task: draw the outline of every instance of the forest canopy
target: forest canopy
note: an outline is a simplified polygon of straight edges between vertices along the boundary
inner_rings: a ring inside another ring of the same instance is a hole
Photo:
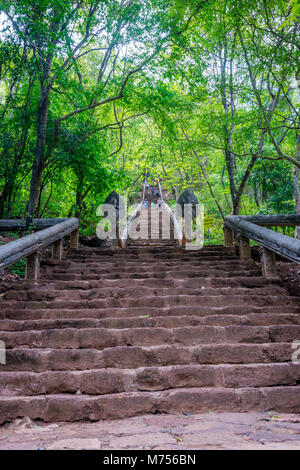
[[[226,214],[253,214],[300,213],[299,174],[300,162],[299,109],[299,22],[300,6],[297,0],[93,0],[0,0],[0,218],[49,217],[80,217],[82,231],[94,231],[97,207],[112,190],[133,196],[141,187],[144,173],[149,171],[152,179],[161,178],[174,201],[186,187],[194,191],[215,223],[217,233]]]

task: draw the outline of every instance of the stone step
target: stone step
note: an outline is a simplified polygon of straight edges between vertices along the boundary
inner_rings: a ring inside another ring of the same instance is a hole
[[[23,301],[26,300],[36,301],[63,300],[86,300],[112,298],[116,299],[148,297],[153,296],[153,297],[181,296],[195,296],[199,297],[206,296],[230,295],[245,296],[268,296],[279,295],[286,296],[287,292],[281,287],[275,285],[270,287],[263,287],[250,289],[243,287],[195,288],[179,287],[175,288],[141,287],[137,290],[136,287],[118,288],[97,287],[86,289],[64,289],[55,290],[50,287],[29,289],[23,291],[19,290],[17,291],[11,290],[4,294],[3,300]],[[101,281],[97,284],[101,286]]]
[[[148,264],[141,264],[137,266],[125,267],[121,267],[116,264],[112,266],[103,266],[99,263],[89,263],[75,264],[71,264],[66,268],[62,266],[56,266],[52,273],[63,273],[67,272],[68,274],[77,273],[95,273],[104,274],[108,277],[110,274],[121,273],[130,275],[136,273],[141,274],[145,273],[146,274],[164,273],[168,274],[176,272],[177,273],[184,273],[189,271],[189,266],[185,266],[185,264],[175,265],[164,265],[152,266]],[[233,273],[235,272],[230,265],[226,265],[219,263],[214,266],[209,265],[209,268],[200,265],[198,266],[193,266],[192,274],[202,273],[204,269],[208,271],[208,273],[215,271],[223,273]],[[245,272],[249,271],[249,267],[243,266],[238,266],[236,270],[238,272]],[[258,272],[256,268],[252,268],[250,272],[255,273]]]
[[[67,273],[61,272],[53,272],[42,275],[42,280],[67,280],[71,281],[80,280],[121,280],[125,279],[130,281],[137,279],[143,280],[154,279],[167,279],[171,281],[175,279],[187,280],[192,279],[199,279],[199,283],[204,278],[221,278],[250,277],[257,277],[258,275],[257,271],[248,269],[248,270],[229,271],[213,270],[203,270],[198,272],[188,271],[174,271],[146,273],[112,273],[108,274],[100,272],[96,273],[85,270],[78,272]]]
[[[244,343],[228,344],[205,344],[194,346],[166,345],[149,347],[133,346],[119,346],[102,350],[92,349],[36,349],[32,348],[10,349],[6,350],[6,364],[0,366],[2,372],[24,371],[39,372],[54,370],[86,370],[104,368],[120,368],[124,369],[131,368],[177,365],[210,364],[246,364],[290,362],[294,351],[291,343],[278,343],[270,342],[252,344]]]
[[[95,256],[92,257],[74,258],[58,262],[52,264],[67,268],[72,265],[96,265],[102,267],[119,267],[125,268],[133,267],[139,269],[140,266],[152,266],[156,268],[158,266],[167,266],[178,267],[178,261],[186,267],[213,266],[223,265],[232,269],[234,267],[239,266],[249,268],[249,263],[243,262],[236,258],[230,259],[212,260],[208,261],[199,259],[195,260],[191,258],[186,259],[182,258],[179,260],[162,260],[159,258],[149,257],[145,260],[143,260],[144,256],[141,260],[133,259],[124,260],[118,262],[113,259],[107,259]]]
[[[275,409],[280,412],[298,413],[300,404],[300,396],[298,387],[292,386],[282,387],[262,387],[258,388],[248,387],[239,389],[221,388],[185,388],[154,392],[130,392],[118,394],[109,394],[96,396],[67,394],[33,396],[6,396],[0,398],[0,424],[17,418],[21,416],[28,416],[31,420],[38,419],[48,422],[59,421],[94,421],[106,419],[117,419],[144,414],[157,413],[198,413],[212,411],[228,411],[241,412],[257,410],[262,410],[266,411]]]
[[[199,344],[244,343],[292,342],[300,338],[300,326],[293,325],[256,326],[240,325],[230,326],[205,326],[183,327],[171,329],[165,328],[137,328],[119,329],[95,328],[76,329],[72,328],[45,330],[33,330],[18,332],[0,331],[1,340],[4,341],[7,349],[24,347],[29,348],[37,348],[94,349],[102,349],[119,346],[154,346],[168,344],[191,346]]]
[[[191,316],[168,316],[152,317],[148,316],[123,318],[105,318],[101,319],[95,318],[77,318],[45,319],[19,320],[1,319],[1,331],[15,331],[38,330],[73,328],[79,329],[84,328],[111,328],[116,329],[149,327],[153,328],[157,327],[170,328],[189,326],[212,325],[216,326],[239,325],[259,326],[282,325],[300,325],[300,314],[291,314],[254,313],[246,315],[212,315],[203,317]]]
[[[289,305],[283,306],[271,305],[259,307],[254,305],[230,305],[225,307],[197,306],[185,306],[183,305],[170,308],[142,307],[118,308],[86,308],[79,308],[73,309],[63,308],[63,303],[61,308],[45,308],[45,303],[36,303],[34,308],[29,308],[26,302],[18,302],[18,307],[11,301],[11,307],[8,306],[0,311],[0,319],[12,319],[16,320],[21,319],[25,320],[34,319],[67,319],[96,318],[100,319],[109,318],[120,318],[137,317],[142,318],[146,316],[155,318],[160,317],[194,315],[198,317],[206,317],[212,315],[234,315],[238,317],[241,315],[247,315],[252,313],[265,314],[263,313],[280,314],[300,314],[300,308],[295,305]],[[53,304],[49,303],[50,307]]]
[[[241,263],[245,264],[247,262],[242,262],[233,252],[220,254],[208,253],[204,253],[191,255],[189,251],[177,251],[173,249],[168,250],[164,250],[164,252],[147,251],[145,250],[139,251],[132,249],[130,254],[125,255],[123,252],[116,252],[112,255],[108,255],[104,253],[95,254],[91,254],[88,256],[76,257],[64,256],[64,258],[59,262],[66,265],[69,263],[84,263],[90,260],[90,262],[107,263],[116,263],[124,264],[128,261],[132,263],[137,263],[139,260],[142,264],[150,261],[151,264],[156,259],[160,264],[169,263],[183,262],[190,263],[197,263],[201,264],[210,262],[215,263],[219,261],[225,263],[231,261],[235,264]],[[45,260],[44,265],[51,265],[50,260]]]
[[[89,253],[89,255],[80,257],[64,255],[64,259],[61,261],[62,263],[71,262],[85,262],[86,259],[96,259],[97,263],[105,262],[126,263],[127,260],[133,262],[139,260],[145,263],[148,259],[152,260],[156,259],[161,263],[170,261],[171,262],[178,262],[182,261],[191,262],[201,262],[210,261],[214,263],[218,261],[229,261],[240,262],[239,258],[231,251],[231,252],[218,253],[210,252],[203,253],[202,250],[198,251],[192,251],[173,248],[167,249],[164,248],[161,252],[154,249],[144,248],[138,249],[130,248],[130,253],[127,253],[123,250],[111,252],[113,253],[107,252]],[[45,260],[44,264],[52,264],[47,260]]]
[[[83,256],[92,256],[94,255],[107,257],[114,256],[131,256],[136,253],[145,254],[145,253],[172,254],[182,254],[187,257],[200,257],[203,255],[220,256],[222,257],[227,256],[232,256],[232,250],[227,250],[221,246],[205,246],[200,250],[187,250],[175,244],[171,244],[168,248],[165,243],[160,246],[157,242],[152,248],[147,244],[143,247],[136,247],[130,241],[130,245],[123,249],[115,248],[117,249],[103,248],[93,248],[80,246],[78,250],[66,250],[66,257],[75,258]]]
[[[55,290],[63,290],[74,289],[78,290],[85,289],[85,290],[99,287],[103,288],[108,287],[115,289],[122,288],[135,288],[136,291],[143,287],[152,288],[189,288],[187,289],[206,287],[247,287],[250,292],[254,292],[250,289],[258,287],[269,287],[275,285],[280,285],[280,281],[274,280],[270,281],[260,275],[259,277],[254,277],[210,278],[192,278],[187,280],[183,279],[158,279],[154,278],[142,279],[128,279],[117,280],[101,279],[101,281],[97,280],[72,280],[74,281],[64,280],[40,284],[40,288],[47,288]],[[13,290],[21,290],[25,288],[21,282],[20,284],[16,285]]]
[[[159,367],[151,367],[132,369],[100,369],[84,371],[49,371],[40,373],[28,372],[0,372],[0,396],[27,395],[33,396],[37,395],[66,393],[71,394],[101,395],[125,392],[140,391],[154,391],[180,388],[221,387],[228,388],[259,387],[296,385],[300,378],[300,364],[286,363],[274,363],[276,364],[210,365],[186,365]]]
[[[111,308],[147,308],[150,304],[152,307],[163,308],[181,306],[203,306],[219,307],[219,308],[233,305],[238,306],[246,305],[249,306],[268,306],[272,305],[277,306],[292,306],[299,307],[299,298],[290,296],[272,295],[259,296],[229,295],[176,295],[157,296],[132,297],[119,298],[109,297],[110,298],[72,300],[66,299],[46,301],[3,301],[2,306],[3,309],[20,309],[24,308],[29,309],[83,309],[88,308],[92,309]]]

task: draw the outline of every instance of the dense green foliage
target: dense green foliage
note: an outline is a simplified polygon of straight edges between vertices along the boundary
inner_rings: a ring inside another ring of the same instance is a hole
[[[133,196],[140,187],[145,169],[149,170],[152,178],[161,177],[174,200],[188,186],[196,192],[213,222],[210,228],[210,242],[221,238],[221,218],[230,213],[279,213],[300,212],[300,203],[298,179],[300,162],[298,128],[299,84],[300,74],[298,66],[299,37],[298,32],[299,3],[295,0],[201,0],[60,0],[0,0],[0,218],[35,216],[41,217],[80,216],[83,230],[94,233],[97,207],[112,189]]]

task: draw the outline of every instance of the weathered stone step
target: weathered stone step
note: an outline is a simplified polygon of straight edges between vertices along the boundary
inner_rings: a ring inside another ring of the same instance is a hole
[[[135,257],[134,259],[124,260],[117,262],[113,259],[103,259],[94,255],[93,257],[78,258],[63,260],[58,263],[53,263],[54,267],[56,264],[60,267],[67,268],[72,265],[77,266],[85,265],[92,266],[96,265],[100,267],[121,267],[119,268],[133,267],[138,269],[142,266],[154,267],[161,266],[167,266],[178,267],[179,262],[186,267],[213,266],[224,265],[232,268],[238,266],[249,267],[249,263],[240,261],[238,258],[228,259],[226,258],[206,261],[208,260],[188,258],[190,259],[182,258],[179,260],[162,260],[158,258],[147,257],[139,260]]]
[[[75,273],[77,269],[84,270],[96,269],[107,272],[115,272],[114,270],[118,269],[128,273],[137,272],[157,272],[158,268],[164,271],[185,270],[198,271],[202,269],[222,270],[227,271],[244,270],[248,270],[249,266],[254,270],[260,271],[257,265],[251,263],[251,265],[244,263],[238,261],[234,262],[218,260],[214,262],[204,262],[172,261],[174,262],[168,261],[163,262],[153,259],[146,261],[139,261],[136,260],[129,263],[112,261],[110,262],[102,262],[104,261],[94,262],[96,260],[75,262],[73,261],[54,264],[50,271],[61,272],[66,272],[71,271]],[[49,266],[46,267],[49,272]]]
[[[29,396],[48,394],[73,393],[91,395],[100,395],[136,391],[155,391],[179,388],[220,387],[230,388],[261,387],[284,385],[296,385],[300,378],[300,364],[286,363],[274,363],[276,364],[218,365],[187,365],[159,367],[151,367],[132,369],[100,369],[84,371],[49,371],[40,373],[28,372],[0,372],[0,396],[7,395],[31,395]]]
[[[165,262],[197,262],[201,263],[205,261],[215,263],[218,261],[223,262],[229,261],[240,262],[238,258],[232,253],[217,253],[209,252],[205,253],[201,252],[191,252],[183,250],[177,251],[173,249],[156,252],[154,249],[150,251],[145,249],[140,251],[132,249],[131,248],[130,253],[125,253],[121,251],[111,254],[103,252],[81,257],[72,257],[68,256],[60,262],[65,264],[70,263],[83,263],[89,260],[96,261],[101,265],[102,262],[116,263],[125,263],[128,261],[137,262],[138,259],[142,262],[158,260],[162,264]],[[47,265],[53,264],[47,260],[44,264]]]
[[[134,288],[137,290],[142,287],[153,288],[179,288],[198,289],[203,287],[207,288],[216,287],[220,288],[231,287],[247,287],[251,293],[254,288],[268,287],[280,285],[280,280],[274,280],[271,281],[261,276],[257,277],[242,277],[210,278],[208,277],[184,279],[159,279],[155,278],[141,279],[118,279],[70,280],[49,281],[46,283],[40,283],[39,287],[42,289],[57,290],[86,290],[100,287],[117,289],[122,288]],[[25,283],[20,283],[13,286],[12,290],[6,292],[13,292],[25,289]]]
[[[77,329],[71,328],[47,330],[39,330],[16,332],[0,331],[0,337],[5,343],[7,349],[16,347],[35,348],[75,349],[79,348],[86,349],[102,349],[119,346],[152,346],[168,344],[175,344],[188,346],[200,344],[245,343],[290,342],[296,340],[300,337],[300,326],[294,325],[257,326],[239,325],[231,326],[200,326],[169,329],[165,328],[141,328],[117,329],[95,328]]]
[[[141,274],[146,273],[147,275],[151,274],[160,273],[173,274],[174,272],[179,273],[192,272],[186,264],[174,265],[165,265],[152,266],[148,264],[140,264],[139,266],[119,267],[117,264],[112,266],[107,266],[96,263],[90,263],[75,264],[75,263],[66,268],[58,265],[53,269],[53,273],[63,273],[67,272],[68,274],[77,273],[95,273],[104,274],[108,277],[113,274],[123,272],[121,273],[131,275],[136,273]],[[210,263],[209,267],[205,266],[193,266],[192,274],[202,273],[205,269],[209,273],[214,271],[223,273],[234,272],[232,266],[219,263],[213,266]],[[249,267],[237,265],[236,272],[248,272]],[[258,272],[258,268],[250,266],[251,272],[256,273]]]
[[[146,261],[156,259],[160,262],[167,262],[170,258],[170,262],[179,261],[195,262],[210,261],[214,262],[218,260],[223,261],[230,260],[239,262],[241,260],[232,252],[203,252],[202,250],[198,251],[188,251],[172,247],[169,249],[165,248],[161,250],[154,249],[156,248],[136,250],[132,247],[129,253],[124,253],[123,250],[117,251],[112,254],[106,252],[90,253],[81,256],[79,255],[68,255],[64,257],[64,262],[81,262],[88,260],[95,260],[99,262],[118,262],[123,263],[127,260],[133,262],[137,260]]]
[[[31,309],[27,307],[27,302],[18,302],[19,306],[18,309],[13,301],[10,305],[0,311],[0,319],[35,319],[58,319],[62,318],[66,319],[71,318],[112,318],[145,317],[146,315],[152,317],[158,317],[194,315],[200,317],[205,317],[211,315],[234,315],[238,316],[253,313],[264,314],[262,313],[283,314],[300,314],[300,308],[295,305],[290,305],[282,306],[272,305],[259,307],[254,305],[231,305],[226,307],[196,306],[189,306],[183,305],[170,308],[145,307],[143,308],[138,307],[122,308],[79,308],[75,309],[61,308],[57,309],[53,308],[45,308],[44,302]]]
[[[200,250],[186,250],[176,244],[172,244],[168,247],[165,243],[161,245],[156,242],[155,246],[151,247],[147,244],[143,247],[135,247],[131,241],[130,245],[123,249],[97,248],[93,248],[80,246],[78,250],[70,250],[65,253],[68,258],[77,258],[83,256],[93,256],[93,255],[109,257],[114,256],[126,256],[139,253],[141,254],[150,253],[159,253],[163,254],[167,253],[178,254],[183,254],[188,257],[202,256],[207,254],[215,256],[223,256],[227,255],[232,256],[232,252],[220,245],[210,246],[205,246]]]
[[[133,307],[146,308],[150,305],[153,307],[162,308],[185,305],[190,306],[201,306],[222,307],[234,305],[237,306],[244,305],[267,306],[271,305],[284,307],[289,305],[299,307],[299,298],[290,296],[270,295],[266,296],[232,295],[204,295],[200,296],[190,295],[184,295],[148,296],[132,298],[131,297],[121,298],[115,298],[111,297],[102,299],[93,299],[69,300],[69,299],[46,301],[29,301],[25,302],[19,301],[3,301],[3,309],[20,309],[24,307],[28,309],[81,309],[88,308],[92,309],[111,308],[128,308]]]
[[[162,238],[162,234],[157,232],[155,232],[151,237],[146,240],[135,240],[129,239],[128,244],[128,248],[132,248],[135,250],[148,249],[166,246],[168,250],[169,249],[178,249],[178,243],[176,239],[174,239],[171,235],[171,240],[172,244],[167,244],[165,238]]]
[[[181,279],[157,279],[153,278],[143,279],[133,279],[111,280],[107,279],[95,280],[76,280],[70,281],[62,280],[45,284],[45,286],[55,290],[74,289],[87,289],[99,287],[124,288],[130,288],[134,286],[137,290],[142,287],[152,287],[169,288],[173,287],[186,288],[213,287],[243,287],[252,288],[276,285],[280,285],[279,281],[270,281],[260,275],[259,277],[248,277],[216,278],[192,278],[187,280]],[[22,284],[18,285],[18,290],[23,290]],[[16,286],[14,286],[15,291]]]
[[[200,297],[205,296],[229,295],[248,296],[268,296],[279,295],[286,296],[287,292],[281,287],[274,285],[275,286],[249,289],[244,287],[195,288],[179,287],[175,288],[141,287],[138,290],[136,287],[118,288],[96,287],[88,289],[64,289],[55,290],[50,287],[29,289],[22,291],[15,291],[11,290],[4,294],[3,300],[15,300],[22,301],[27,300],[38,301],[61,300],[65,299],[68,300],[87,300],[107,298],[123,299],[125,298],[156,297],[177,296],[196,296]],[[101,281],[97,284],[101,285]]]
[[[291,343],[237,344],[205,344],[191,347],[173,345],[148,347],[129,346],[121,346],[102,350],[88,349],[32,349],[28,348],[18,349],[8,349],[6,353],[6,364],[1,366],[2,372],[23,371],[41,372],[49,370],[86,370],[104,368],[131,368],[176,365],[209,364],[244,364],[290,362],[294,351]]]
[[[8,396],[0,398],[0,423],[8,422],[21,416],[28,416],[31,420],[40,419],[47,422],[56,421],[71,421],[117,419],[143,414],[156,413],[181,413],[185,412],[198,413],[212,411],[228,411],[243,412],[253,410],[276,410],[280,412],[298,413],[300,404],[299,388],[292,386],[278,387],[242,388],[238,390],[227,388],[211,388],[173,389],[169,391],[151,392],[130,392],[118,394],[111,394],[94,396],[67,394],[29,397],[23,396]]]
[[[173,328],[187,326],[212,325],[218,326],[237,325],[261,326],[280,325],[300,325],[300,314],[291,314],[253,313],[239,316],[235,315],[211,315],[203,317],[191,316],[169,316],[151,317],[148,315],[140,317],[118,318],[105,318],[101,319],[93,318],[77,318],[45,319],[19,320],[1,319],[1,331],[17,331],[72,328],[109,328],[118,329],[129,328],[154,327]]]
[[[157,287],[164,288],[177,288],[198,289],[203,287],[207,288],[244,287],[250,288],[280,286],[281,284],[278,279],[269,280],[261,276],[245,277],[239,276],[237,277],[221,277],[215,278],[207,277],[183,279],[159,279],[155,278],[141,279],[105,279],[75,280],[71,281],[63,279],[57,281],[47,279],[47,282],[40,282],[38,286],[34,286],[35,290],[41,289],[56,290],[86,290],[98,288],[105,288],[107,287],[115,289],[130,288],[134,287],[139,289],[140,287],[153,288]],[[32,289],[32,285],[27,285],[25,281],[16,284],[5,292],[14,292]]]
[[[130,280],[141,279],[139,280],[158,279],[167,279],[171,281],[175,279],[190,280],[188,279],[218,278],[252,277],[257,277],[258,274],[256,270],[242,270],[230,271],[212,270],[205,269],[199,272],[187,271],[162,272],[144,273],[112,273],[108,274],[91,272],[87,270],[83,270],[82,272],[63,273],[57,272],[50,272],[43,276],[42,279],[51,280],[101,280],[124,280],[122,279]]]

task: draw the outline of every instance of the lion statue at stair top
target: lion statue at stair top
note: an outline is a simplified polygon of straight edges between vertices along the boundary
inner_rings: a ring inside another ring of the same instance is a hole
[[[177,202],[177,215],[184,218],[187,213],[187,207],[183,207],[187,204],[193,205],[192,206],[192,218],[195,219],[196,217],[196,207],[199,203],[197,198],[195,194],[189,189],[185,189],[181,194],[178,199]]]
[[[104,202],[104,204],[110,204],[115,208],[116,212],[117,219],[122,218],[125,216],[125,207],[124,202],[117,192],[113,190],[107,197]],[[107,217],[107,212],[104,212],[104,217]]]
[[[124,202],[121,198],[116,191],[112,191],[107,197],[104,202],[104,204],[110,204],[115,208],[116,212],[117,221],[125,216],[125,207]],[[79,241],[83,245],[91,247],[99,247],[110,246],[111,244],[109,241],[100,239],[96,236],[89,237],[85,236],[81,236]],[[104,210],[103,214],[103,218],[108,217],[108,212]]]

